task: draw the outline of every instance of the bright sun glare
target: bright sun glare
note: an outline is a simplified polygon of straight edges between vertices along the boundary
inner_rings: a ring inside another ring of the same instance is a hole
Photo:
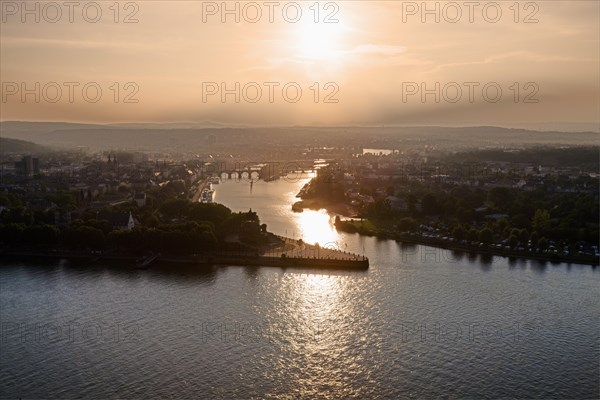
[[[336,244],[339,239],[339,236],[333,227],[331,217],[324,211],[305,210],[304,212],[294,215],[301,230],[302,239],[307,243],[313,244],[317,243],[321,246],[331,248],[332,245]]]
[[[337,60],[341,55],[341,44],[342,28],[339,23],[318,23],[308,20],[297,25],[296,30],[297,56],[304,59],[316,61],[330,61]]]

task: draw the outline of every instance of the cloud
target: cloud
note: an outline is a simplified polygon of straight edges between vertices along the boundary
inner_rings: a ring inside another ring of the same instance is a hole
[[[2,37],[2,47],[6,48],[41,47],[47,48],[49,46],[76,49],[117,49],[129,51],[135,50],[146,51],[154,51],[160,48],[172,48],[173,44],[162,43],[154,41],[152,42],[135,42],[119,40],[111,41],[107,41],[68,39],[38,38],[26,37]]]
[[[537,53],[520,51],[506,53],[490,56],[480,60],[452,63],[447,63],[438,65],[432,69],[424,72],[427,73],[438,73],[445,69],[463,67],[477,65],[483,65],[496,64],[512,60],[520,62],[537,62],[541,63],[556,62],[581,62],[586,60],[579,58],[570,57]],[[589,59],[592,62],[597,60]]]
[[[395,57],[402,54],[406,52],[406,47],[394,45],[386,45],[366,44],[357,46],[349,51],[345,51],[344,54],[361,55],[372,55],[388,57]]]

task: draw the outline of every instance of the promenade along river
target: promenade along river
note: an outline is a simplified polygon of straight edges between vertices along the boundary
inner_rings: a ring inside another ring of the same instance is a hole
[[[144,272],[115,266],[3,262],[0,272],[1,325],[0,397],[65,398],[79,396],[91,397],[266,398],[428,398],[448,396],[454,398],[598,398],[599,364],[600,272],[589,266],[558,264],[464,255],[422,246],[404,247],[393,241],[336,233],[332,218],[324,212],[291,213],[291,203],[307,178],[254,183],[229,181],[216,185],[215,199],[236,211],[256,210],[269,231],[369,256],[371,263],[368,271],[327,271],[300,269],[225,267],[200,270],[156,268]]]

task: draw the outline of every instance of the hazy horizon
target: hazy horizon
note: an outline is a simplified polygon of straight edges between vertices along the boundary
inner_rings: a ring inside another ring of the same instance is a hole
[[[293,128],[298,129],[327,128],[336,129],[347,128],[351,129],[368,128],[381,129],[390,128],[496,128],[518,130],[526,130],[540,132],[593,133],[600,133],[600,124],[582,122],[573,124],[565,123],[537,123],[496,125],[474,124],[386,124],[340,125],[303,125],[299,124],[289,125],[260,125],[227,123],[218,121],[127,121],[106,122],[67,120],[0,120],[0,124],[9,123],[17,123],[89,125],[94,125],[106,127],[135,128],[153,128],[170,127],[174,129],[270,129]]]

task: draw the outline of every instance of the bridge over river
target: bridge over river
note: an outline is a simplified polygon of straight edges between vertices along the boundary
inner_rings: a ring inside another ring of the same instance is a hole
[[[265,162],[206,162],[201,170],[203,176],[209,176],[218,177],[221,179],[244,179],[250,181],[255,181],[261,179],[266,181],[275,180],[281,177],[296,173],[301,174],[307,172],[311,172],[333,160],[314,160],[292,160]]]

